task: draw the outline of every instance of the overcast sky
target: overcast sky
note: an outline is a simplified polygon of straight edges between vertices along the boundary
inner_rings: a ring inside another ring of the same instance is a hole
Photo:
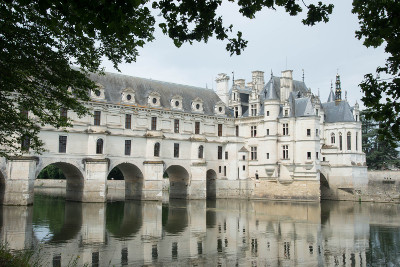
[[[215,88],[215,78],[218,73],[226,73],[232,78],[232,70],[235,74],[235,79],[244,78],[247,82],[251,80],[251,71],[260,70],[265,72],[265,82],[269,80],[271,69],[275,76],[280,76],[281,71],[287,69],[293,70],[294,79],[302,80],[302,69],[304,69],[306,85],[311,88],[313,93],[317,94],[319,88],[322,102],[326,102],[329,93],[331,80],[334,82],[337,69],[341,75],[342,89],[347,91],[349,101],[352,106],[356,100],[362,105],[360,101],[362,94],[358,85],[366,73],[374,72],[377,66],[385,64],[385,56],[383,48],[365,48],[360,41],[355,38],[355,32],[358,28],[358,21],[356,16],[350,12],[352,7],[351,1],[330,1],[336,6],[327,24],[321,23],[312,27],[304,26],[301,22],[305,14],[294,17],[287,15],[283,9],[271,10],[266,9],[258,13],[255,19],[251,20],[241,17],[237,10],[237,6],[226,2],[220,10],[225,21],[225,25],[234,24],[234,29],[242,31],[245,39],[249,41],[248,46],[240,56],[235,55],[231,57],[225,49],[226,43],[212,39],[206,44],[202,43],[186,44],[180,48],[176,48],[170,39],[157,31],[155,36],[156,40],[140,49],[140,53],[136,63],[119,65],[122,74],[202,87]],[[117,72],[109,62],[104,62],[106,71]]]

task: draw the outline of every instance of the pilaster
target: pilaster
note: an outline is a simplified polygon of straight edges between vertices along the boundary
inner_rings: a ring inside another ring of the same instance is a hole
[[[190,170],[191,176],[188,187],[188,192],[187,190],[188,195],[187,198],[190,199],[206,199],[206,175],[207,171],[206,164],[205,162],[196,162],[191,165]]]
[[[109,160],[107,159],[95,159],[87,158],[83,160],[85,167],[85,176],[83,189],[82,196],[82,202],[106,202],[106,195],[107,197],[106,188],[106,181],[108,172]],[[67,194],[68,197],[68,191]]]
[[[142,190],[142,200],[162,200],[162,188],[164,168],[164,161],[143,161],[144,171],[144,178]]]

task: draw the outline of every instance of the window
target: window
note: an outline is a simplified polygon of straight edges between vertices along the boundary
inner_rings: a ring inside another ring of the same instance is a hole
[[[59,136],[59,153],[66,153],[67,137],[68,136]]]
[[[267,116],[270,116],[270,111],[268,111],[266,112]]]
[[[131,140],[125,140],[125,155],[130,155],[131,153]]]
[[[25,151],[29,151],[30,145],[30,138],[27,136],[23,136],[21,139],[21,150]]]
[[[224,175],[225,177],[227,172],[226,171],[226,166],[224,166]]]
[[[257,133],[257,126],[251,126],[251,137],[256,137]]]
[[[174,122],[174,133],[179,133],[179,119],[175,119]]]
[[[266,153],[266,158],[269,159],[269,155],[270,157],[269,153]]]
[[[356,117],[355,121],[358,121],[358,115],[356,115]]]
[[[238,138],[239,134],[239,126],[238,125],[235,127],[236,131],[236,135]]]
[[[203,154],[204,150],[203,152],[204,149],[202,145],[200,145],[198,149],[198,158],[201,159],[203,158]]]
[[[323,157],[323,161],[326,161],[326,157]]]
[[[179,143],[174,143],[174,156],[175,158],[179,158]]]
[[[288,145],[283,145],[283,159],[289,159],[288,150]]]
[[[101,138],[97,140],[96,145],[96,154],[103,154],[103,138],[102,140]]]
[[[94,125],[99,126],[101,122],[101,111],[94,111]]]
[[[223,172],[222,171],[222,167],[220,166],[219,166],[219,173]]]
[[[343,146],[342,137],[342,133],[339,133],[339,149],[342,150]]]
[[[222,146],[218,146],[218,159],[222,159]]]
[[[285,109],[284,114],[285,117],[288,117],[288,109]]]
[[[316,134],[317,138],[319,135],[319,131],[320,130],[316,129]]]
[[[258,105],[255,104],[251,105],[251,116],[257,116],[257,106]]]
[[[335,144],[335,134],[333,133],[331,133],[331,144]]]
[[[242,160],[246,160],[244,159],[246,158],[244,154],[242,157]]]
[[[316,152],[316,159],[319,159],[319,152]]]
[[[349,131],[347,134],[347,150],[351,150],[351,134]]]
[[[316,109],[316,116],[319,116],[319,109]]]
[[[68,109],[64,108],[61,108],[60,111],[60,118],[62,118],[67,119],[68,113]]]
[[[218,136],[222,136],[222,127],[223,125],[222,124],[218,124]]]
[[[257,147],[250,147],[251,149],[251,160],[257,160]]]
[[[131,129],[131,116],[130,114],[126,114],[125,117],[125,129]]]
[[[311,152],[307,152],[307,159],[310,160],[311,158]]]
[[[154,148],[154,157],[159,157],[160,155],[160,143],[156,142],[158,143],[155,143]]]
[[[225,151],[225,158],[227,161],[228,157],[228,151]]]
[[[356,141],[355,139],[356,143],[356,147],[355,148],[357,152],[358,150],[358,132],[356,132]]]
[[[157,128],[157,117],[152,117],[151,120],[151,130],[156,130]]]
[[[234,110],[235,114],[235,118],[238,118],[238,107],[235,107]]]
[[[283,126],[283,135],[289,135],[288,128],[288,123],[284,123]]]
[[[311,129],[307,129],[307,136],[310,137],[311,135]]]
[[[243,170],[244,172],[246,168],[245,169],[245,165],[244,164],[242,168]]]
[[[195,134],[200,134],[200,122],[196,121],[195,124]]]
[[[266,129],[266,134],[267,136],[271,134],[270,133],[269,129]]]

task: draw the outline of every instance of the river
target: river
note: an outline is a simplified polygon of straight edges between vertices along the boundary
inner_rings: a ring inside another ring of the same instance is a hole
[[[340,202],[307,203],[235,200],[218,200],[214,201],[196,200],[172,200],[168,202],[134,201],[101,203],[81,203],[65,201],[65,199],[36,195],[33,206],[23,207],[3,206],[1,212],[1,239],[12,250],[33,250],[40,255],[42,266],[66,266],[76,260],[78,267],[86,263],[92,266],[290,266],[400,266],[400,206],[395,204]]]

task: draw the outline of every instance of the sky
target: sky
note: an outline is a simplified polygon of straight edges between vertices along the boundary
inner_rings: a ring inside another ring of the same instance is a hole
[[[265,82],[269,81],[271,70],[275,76],[280,76],[282,71],[286,69],[293,70],[293,79],[302,81],[302,72],[304,68],[305,84],[317,95],[319,89],[322,102],[326,102],[329,94],[331,81],[335,82],[336,73],[340,73],[343,91],[347,91],[347,97],[350,104],[354,105],[356,101],[363,107],[361,100],[362,93],[358,85],[362,80],[365,74],[375,72],[376,67],[384,64],[386,55],[382,46],[376,49],[363,47],[362,41],[355,38],[355,31],[359,28],[357,16],[351,13],[352,6],[351,1],[331,1],[335,7],[328,23],[320,23],[312,27],[303,25],[300,21],[306,16],[305,12],[292,18],[281,8],[274,10],[265,9],[256,14],[255,19],[246,19],[239,15],[237,5],[230,3],[224,3],[218,11],[223,17],[225,25],[234,24],[234,30],[243,32],[243,38],[248,41],[248,46],[242,54],[232,56],[225,50],[226,42],[213,39],[206,43],[185,44],[179,48],[175,47],[170,39],[157,29],[155,35],[156,39],[139,50],[140,54],[135,63],[120,65],[121,74],[201,87],[216,88],[215,79],[219,73],[226,73],[232,78],[233,71],[236,79],[245,79],[247,84],[251,79],[251,71],[260,70],[265,72]],[[117,72],[107,60],[103,65],[108,72]],[[346,95],[342,91],[342,99]]]

